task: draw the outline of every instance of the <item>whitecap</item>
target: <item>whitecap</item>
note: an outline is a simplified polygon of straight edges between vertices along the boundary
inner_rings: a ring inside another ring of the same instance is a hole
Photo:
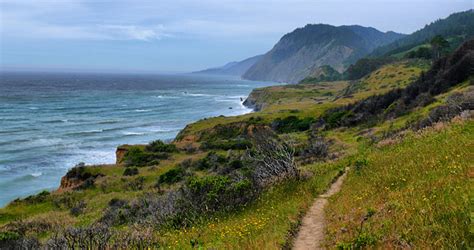
[[[174,96],[167,96],[159,95],[157,96],[153,96],[153,98],[164,99],[175,99],[180,97]]]
[[[206,97],[215,96],[213,95],[207,94],[195,93],[186,93],[184,94],[189,96],[196,97]]]
[[[143,135],[146,133],[142,132],[126,132],[128,131],[122,133],[125,135],[131,136],[136,135]]]
[[[34,172],[36,173],[31,173],[30,176],[34,177],[38,177],[42,175],[42,172]]]
[[[135,112],[149,112],[152,110],[148,109],[136,109]]]
[[[153,128],[148,131],[153,132],[169,132],[178,131],[181,129],[173,128]]]

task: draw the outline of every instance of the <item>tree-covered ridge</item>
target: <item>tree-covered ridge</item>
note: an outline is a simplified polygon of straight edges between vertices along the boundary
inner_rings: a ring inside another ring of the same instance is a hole
[[[463,12],[455,13],[444,19],[440,19],[427,25],[423,28],[405,37],[395,41],[387,45],[382,46],[374,51],[371,56],[375,57],[392,55],[404,51],[408,50],[416,46],[430,41],[434,36],[440,35],[444,37],[459,37],[461,40],[454,46],[457,46],[464,41],[468,40],[474,36],[474,13],[472,9]]]

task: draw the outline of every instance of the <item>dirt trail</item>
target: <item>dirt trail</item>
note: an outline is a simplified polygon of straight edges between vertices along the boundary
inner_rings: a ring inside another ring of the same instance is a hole
[[[338,192],[341,188],[344,179],[347,173],[347,168],[343,175],[338,178],[325,193],[321,195],[316,199],[311,207],[303,219],[302,224],[299,231],[297,236],[293,244],[293,249],[298,250],[319,249],[323,249],[320,245],[324,240],[326,223],[325,219],[324,208],[328,202],[327,198],[333,195]]]

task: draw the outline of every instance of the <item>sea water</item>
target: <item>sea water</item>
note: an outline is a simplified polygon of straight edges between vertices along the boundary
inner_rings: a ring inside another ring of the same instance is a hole
[[[45,190],[55,190],[59,185],[60,179],[71,167],[80,162],[88,164],[103,164],[115,162],[115,149],[120,144],[143,144],[157,139],[172,140],[186,124],[203,118],[222,115],[231,116],[251,112],[241,104],[253,88],[270,85],[270,83],[246,81],[233,77],[197,75],[148,75],[61,73],[20,73],[0,73],[0,207],[18,197],[23,197]]]

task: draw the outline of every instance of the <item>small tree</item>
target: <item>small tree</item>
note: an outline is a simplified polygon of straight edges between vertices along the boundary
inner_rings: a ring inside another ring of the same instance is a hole
[[[430,43],[432,47],[434,55],[433,58],[435,60],[439,59],[443,53],[449,46],[449,42],[439,35],[433,37]]]

